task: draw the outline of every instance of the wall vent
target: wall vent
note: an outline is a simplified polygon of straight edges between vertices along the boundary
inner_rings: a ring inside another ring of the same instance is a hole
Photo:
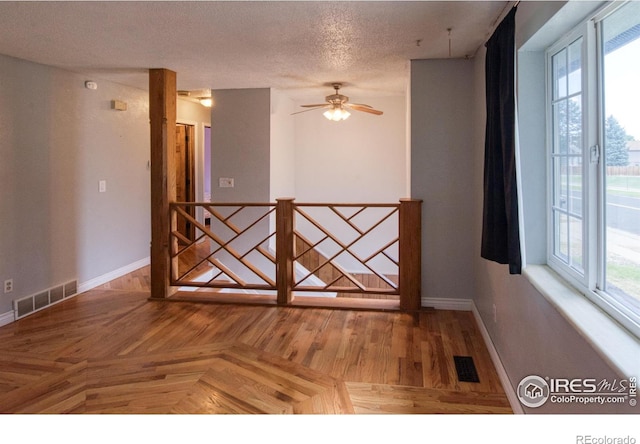
[[[15,306],[15,314],[16,312],[15,318],[18,319],[27,315],[34,311],[33,299],[33,295],[32,297],[25,298],[14,302]]]
[[[64,287],[62,286],[57,286],[59,287],[52,288],[49,292],[49,300],[50,304],[53,303],[57,302],[63,299],[64,297]]]
[[[43,308],[49,305],[49,292],[46,291],[33,296],[33,302],[34,310],[38,310]]]
[[[77,281],[74,280],[64,285],[64,297],[67,298],[71,296],[73,296],[77,294]]]
[[[14,306],[15,320],[19,319],[36,312],[77,294],[77,281],[73,280],[65,284],[56,286],[33,295],[20,299],[14,301]]]
[[[64,288],[62,285],[58,285],[58,286],[53,288],[49,290],[49,303],[61,301],[64,297]]]

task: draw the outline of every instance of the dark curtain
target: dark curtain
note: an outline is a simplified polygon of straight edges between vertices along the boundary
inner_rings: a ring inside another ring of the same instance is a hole
[[[483,223],[481,257],[503,264],[508,264],[510,274],[521,274],[521,257],[518,212],[518,201],[516,180],[515,140],[515,6],[502,21],[486,44],[486,112],[487,116],[485,142]]]

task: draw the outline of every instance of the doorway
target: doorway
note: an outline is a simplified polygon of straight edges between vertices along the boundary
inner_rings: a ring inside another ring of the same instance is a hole
[[[176,202],[195,202],[195,126],[178,123],[176,126],[176,156],[175,160],[176,170]],[[179,217],[178,226],[178,230],[183,236],[192,241],[195,239],[195,228],[194,224]],[[191,217],[195,217],[194,207],[187,207],[186,210]]]
[[[211,127],[205,124],[204,131],[204,140],[203,155],[204,159],[203,166],[203,198],[204,202],[212,202],[211,189]],[[204,214],[204,220],[205,226],[210,226],[210,220],[211,216],[205,209]]]

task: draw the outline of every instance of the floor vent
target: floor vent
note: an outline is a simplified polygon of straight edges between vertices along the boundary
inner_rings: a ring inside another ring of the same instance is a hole
[[[14,306],[15,320],[22,318],[77,294],[77,281],[75,280],[62,285],[56,286],[33,295],[14,301]]]
[[[454,356],[454,361],[458,379],[461,382],[467,382],[478,383],[480,382],[474,362],[472,357],[468,356]]]

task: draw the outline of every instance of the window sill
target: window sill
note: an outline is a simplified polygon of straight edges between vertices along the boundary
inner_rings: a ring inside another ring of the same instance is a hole
[[[640,339],[620,325],[592,302],[548,267],[544,265],[529,265],[523,270],[523,274],[532,284],[587,341],[620,376],[624,378],[640,375]]]

